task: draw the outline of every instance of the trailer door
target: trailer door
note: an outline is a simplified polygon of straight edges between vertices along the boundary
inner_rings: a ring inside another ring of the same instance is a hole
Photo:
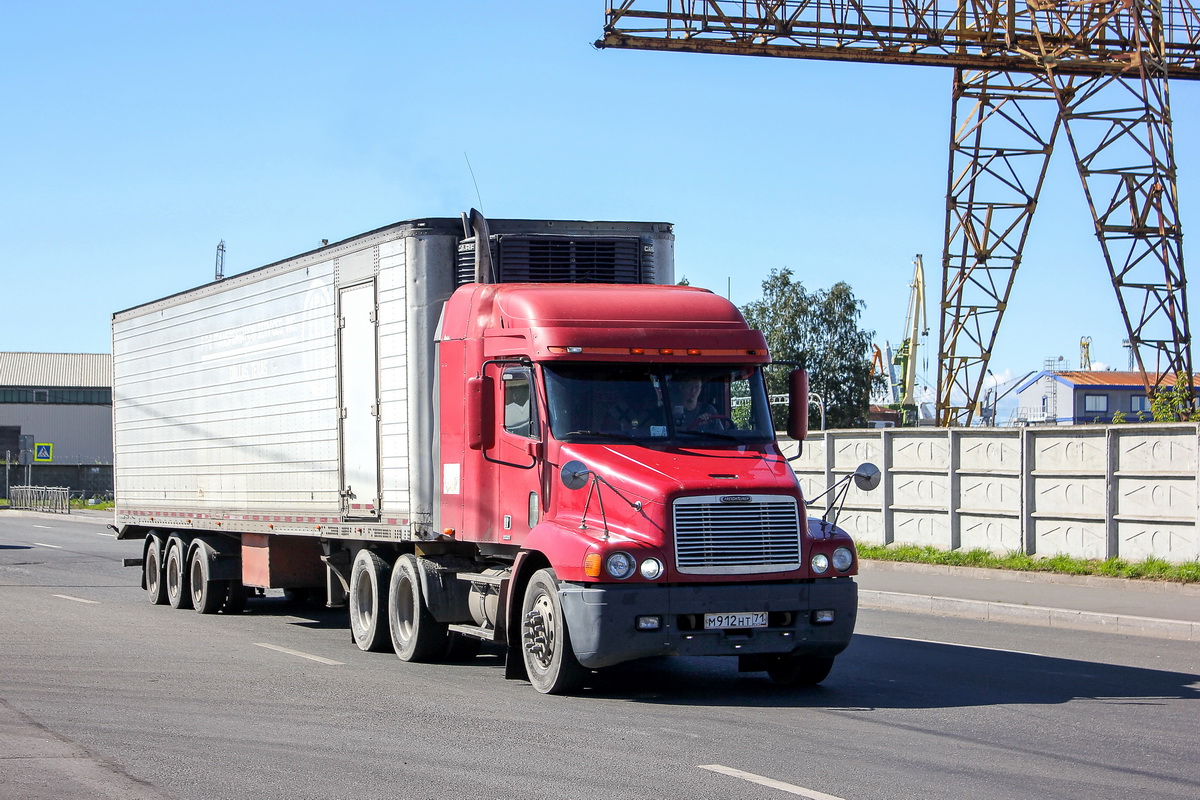
[[[340,289],[339,295],[339,340],[341,486],[343,514],[350,518],[373,519],[378,517],[380,489],[379,448],[379,415],[375,289],[373,282]]]

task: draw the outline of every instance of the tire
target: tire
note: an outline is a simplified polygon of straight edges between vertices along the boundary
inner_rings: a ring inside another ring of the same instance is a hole
[[[178,542],[171,542],[168,546],[164,572],[167,596],[169,604],[176,609],[186,609],[192,607],[192,599],[188,582],[188,569]]]
[[[193,607],[199,614],[215,614],[224,603],[228,592],[227,581],[211,579],[211,567],[206,552],[202,546],[195,546],[189,561],[188,584]]]
[[[834,662],[834,657],[811,657],[792,655],[778,655],[767,668],[767,673],[774,684],[786,686],[814,686],[822,682],[829,674]]]
[[[349,597],[348,602],[351,632],[355,642],[361,650],[374,652],[387,650],[390,634],[385,615],[386,609],[383,586],[388,570],[386,562],[373,551],[362,549],[356,556],[352,566]]]
[[[400,556],[392,571],[388,594],[388,615],[390,632],[395,652],[401,660],[411,662],[426,662],[439,660],[445,655],[448,648],[448,634],[447,625],[436,620],[428,609],[421,590],[420,567],[415,555],[406,554]]]
[[[227,614],[241,614],[245,608],[247,596],[247,591],[240,579],[228,581],[225,600],[221,608],[222,613]]]
[[[150,602],[155,605],[164,605],[168,603],[162,542],[157,536],[148,536],[144,562],[144,582]]]
[[[534,574],[526,588],[522,604],[521,623],[521,651],[528,678],[535,689],[543,694],[564,694],[579,688],[588,673],[578,661],[574,653],[558,593],[558,583],[553,569],[541,569]]]
[[[447,636],[443,660],[449,662],[459,662],[471,660],[478,656],[482,648],[482,640],[472,636],[451,632]]]

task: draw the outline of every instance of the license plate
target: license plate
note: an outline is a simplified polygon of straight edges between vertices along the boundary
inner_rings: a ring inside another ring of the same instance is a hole
[[[716,613],[704,614],[704,629],[723,629],[767,627],[767,612],[748,612],[746,613]]]

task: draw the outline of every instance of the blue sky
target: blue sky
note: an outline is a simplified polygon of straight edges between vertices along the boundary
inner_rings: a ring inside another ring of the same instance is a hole
[[[0,224],[6,243],[0,263],[8,322],[0,350],[108,352],[110,313],[212,280],[216,243],[227,242],[226,275],[240,272],[402,219],[450,215],[481,204],[486,216],[653,220],[676,223],[676,275],[731,296],[739,306],[760,297],[761,282],[772,268],[788,267],[812,290],[844,279],[867,305],[861,322],[879,341],[901,339],[914,254],[924,254],[929,291],[930,348],[936,347],[952,71],[943,69],[593,49],[603,25],[604,0],[321,2],[111,2],[9,3],[4,13],[3,75],[6,124],[0,130],[4,180]],[[1092,336],[1092,360],[1123,367],[1125,333],[1065,140],[1059,145],[992,362],[993,372],[1018,378],[1050,356],[1078,362],[1080,336]],[[1200,236],[1200,87],[1179,80],[1171,85],[1183,227]],[[936,361],[928,357],[927,381],[936,380]]]

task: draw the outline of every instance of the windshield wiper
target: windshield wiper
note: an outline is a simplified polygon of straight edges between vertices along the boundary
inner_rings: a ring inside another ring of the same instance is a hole
[[[575,430],[564,435],[563,439],[576,436],[589,436],[618,439],[624,441],[638,442],[640,439],[627,434],[606,431],[584,430]]]
[[[743,440],[740,437],[730,434],[722,432],[708,431],[680,430],[676,430],[677,435],[688,435],[702,437],[710,437],[739,442]]]

